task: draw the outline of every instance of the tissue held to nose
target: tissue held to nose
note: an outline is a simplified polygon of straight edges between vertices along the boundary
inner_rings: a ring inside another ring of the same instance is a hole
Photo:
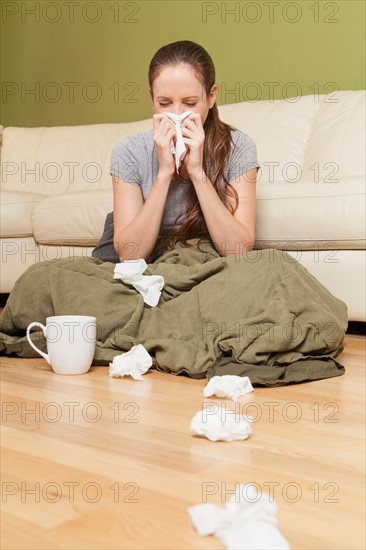
[[[181,128],[181,124],[183,120],[193,113],[193,111],[187,111],[179,115],[172,113],[166,112],[162,113],[167,116],[175,123],[176,135],[176,144],[172,139],[171,144],[171,152],[175,155],[176,169],[178,173],[178,171],[184,158],[186,154],[186,147],[183,138]]]

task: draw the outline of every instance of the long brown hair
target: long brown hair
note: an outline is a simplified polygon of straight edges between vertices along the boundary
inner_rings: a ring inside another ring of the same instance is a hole
[[[225,177],[224,170],[229,158],[232,142],[231,131],[237,129],[220,120],[216,102],[209,111],[204,126],[205,137],[203,157],[203,169],[219,196],[221,200],[232,213],[236,210],[238,203],[238,196],[235,189]],[[215,83],[215,68],[211,57],[203,47],[191,41],[185,40],[171,43],[160,48],[155,54],[150,63],[148,75],[149,85],[152,91],[153,83],[165,66],[188,65],[193,69],[196,77],[201,83],[208,99],[212,87]],[[180,216],[178,216],[170,228],[165,249],[172,249],[179,240],[183,246],[190,246],[186,241],[191,238],[199,237],[198,246],[204,241],[210,238],[204,218],[192,181],[188,188],[188,197],[186,210],[184,214],[185,219],[179,228],[176,225]],[[226,201],[227,195],[235,198],[235,207]]]

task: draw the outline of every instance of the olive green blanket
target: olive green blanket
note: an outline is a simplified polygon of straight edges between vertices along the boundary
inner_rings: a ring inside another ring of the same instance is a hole
[[[197,239],[192,239],[190,249],[180,243],[148,265],[144,275],[162,275],[166,281],[157,307],[146,306],[140,293],[131,286],[113,278],[115,264],[92,258],[73,257],[32,265],[18,280],[0,317],[0,352],[27,357],[37,356],[26,340],[25,331],[29,322],[38,321],[44,324],[49,315],[88,315],[97,317],[97,341],[94,364],[108,364],[115,356],[127,351],[135,344],[143,344],[153,358],[153,367],[160,371],[200,378],[226,374],[249,376],[253,384],[272,386],[338,376],[344,373],[344,367],[335,359],[343,349],[343,341],[347,325],[347,309],[345,304],[334,296],[301,265],[285,252],[271,249],[255,250],[240,257],[220,257],[211,244],[206,242],[202,251],[197,246]],[[46,351],[44,340],[36,335],[37,345]]]

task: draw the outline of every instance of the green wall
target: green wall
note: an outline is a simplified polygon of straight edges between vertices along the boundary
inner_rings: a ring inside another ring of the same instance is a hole
[[[356,90],[365,88],[365,2],[361,0],[315,1],[219,1],[203,2],[194,0],[176,1],[141,0],[128,2],[115,0],[41,1],[1,0],[1,52],[2,102],[1,123],[5,126],[50,126],[135,121],[153,116],[148,94],[147,73],[149,63],[156,50],[169,42],[186,39],[201,43],[213,58],[216,68],[216,81],[219,86],[218,104],[259,99],[279,99],[301,95],[328,93],[334,90]]]

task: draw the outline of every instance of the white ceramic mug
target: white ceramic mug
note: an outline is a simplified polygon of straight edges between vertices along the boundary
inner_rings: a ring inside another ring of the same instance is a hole
[[[46,326],[38,322],[32,322],[27,328],[26,335],[29,343],[35,351],[41,355],[51,366],[54,372],[58,374],[74,375],[86,373],[90,369],[94,356],[96,341],[96,318],[91,316],[67,315],[61,316],[54,316],[46,318]],[[47,354],[38,349],[31,339],[30,334],[31,329],[36,326],[40,327],[47,342]]]

